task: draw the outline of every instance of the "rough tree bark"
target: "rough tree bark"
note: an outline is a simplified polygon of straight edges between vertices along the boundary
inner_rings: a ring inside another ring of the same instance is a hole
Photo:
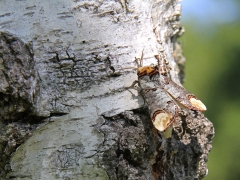
[[[181,14],[181,7],[176,0],[94,0],[90,1],[74,0],[49,1],[25,0],[27,1],[1,0],[0,5],[0,25],[1,29],[0,40],[0,155],[0,179],[97,179],[189,179],[202,179],[207,173],[207,162],[214,132],[212,123],[201,113],[189,110],[182,113],[174,124],[173,136],[166,140],[152,125],[146,106],[140,94],[134,89],[128,90],[124,88],[131,85],[133,81],[137,79],[135,57],[140,57],[143,49],[145,65],[157,62],[154,57],[159,50],[164,51],[170,66],[172,79],[179,84],[183,76],[185,58],[182,55],[181,48],[175,39],[182,34],[183,30],[179,22]],[[159,34],[153,34],[157,27]]]

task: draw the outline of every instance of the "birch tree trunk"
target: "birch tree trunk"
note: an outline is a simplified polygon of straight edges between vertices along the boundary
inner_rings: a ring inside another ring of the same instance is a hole
[[[181,48],[175,39],[182,34],[183,30],[179,23],[181,12],[181,7],[176,0],[95,0],[91,1],[71,0],[52,1],[44,0],[39,1],[35,0],[18,1],[12,0],[1,0],[0,5],[0,26],[1,30],[0,39],[0,137],[0,178],[28,180],[33,179],[98,179],[140,179],[144,180],[159,179],[202,179],[207,173],[207,162],[214,132],[212,123],[201,113],[189,110],[179,116],[175,123],[172,138],[166,139],[153,127],[145,104],[137,89],[125,89],[137,79],[135,57],[140,57],[143,50],[145,66],[156,62],[154,56],[160,51],[164,52],[171,68],[171,77],[178,85],[183,77],[183,70],[185,60],[181,53]],[[158,34],[153,33],[157,29]]]

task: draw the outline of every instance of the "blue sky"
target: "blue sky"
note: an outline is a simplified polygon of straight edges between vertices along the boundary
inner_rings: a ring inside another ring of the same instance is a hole
[[[181,2],[182,6],[182,22],[185,22],[190,20],[195,22],[196,24],[201,25],[219,24],[231,22],[236,21],[240,16],[240,10],[239,4],[232,0],[184,0]]]

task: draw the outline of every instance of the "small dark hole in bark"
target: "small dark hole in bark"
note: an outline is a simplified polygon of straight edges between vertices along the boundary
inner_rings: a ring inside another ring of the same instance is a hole
[[[130,164],[131,164],[135,167],[139,166],[141,164],[133,160],[132,156],[131,158],[131,154],[130,150],[126,149],[128,150],[125,150],[123,154],[123,158],[127,160],[129,163]]]

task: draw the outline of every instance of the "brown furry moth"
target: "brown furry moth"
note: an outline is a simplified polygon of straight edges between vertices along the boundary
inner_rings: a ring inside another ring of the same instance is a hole
[[[154,56],[158,61],[158,66],[146,66],[142,67],[143,52],[139,63],[138,64],[138,83],[141,89],[141,93],[143,96],[148,106],[149,111],[154,127],[161,132],[164,132],[164,135],[166,138],[171,137],[172,125],[178,115],[179,109],[182,108],[187,108],[193,110],[201,111],[205,111],[206,109],[205,105],[195,96],[189,92],[184,88],[172,81],[168,74],[168,70],[166,66],[166,60],[158,55]]]

